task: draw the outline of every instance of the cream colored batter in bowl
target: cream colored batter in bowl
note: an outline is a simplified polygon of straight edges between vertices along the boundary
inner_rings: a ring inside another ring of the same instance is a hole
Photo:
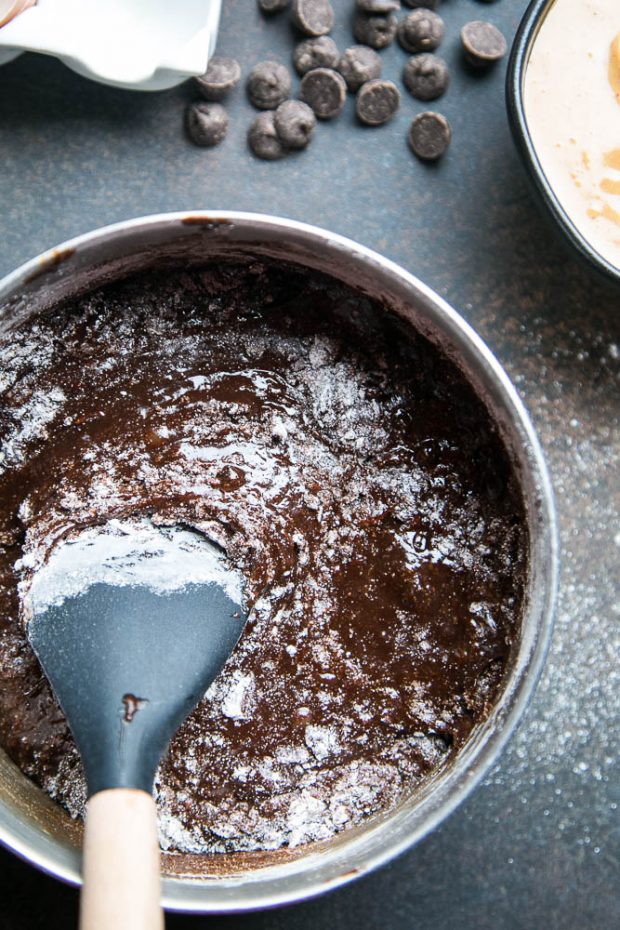
[[[620,3],[616,0],[557,0],[537,7],[538,16],[529,28],[537,29],[530,44],[521,86],[524,119],[535,157],[561,209],[576,232],[603,262],[620,272]]]

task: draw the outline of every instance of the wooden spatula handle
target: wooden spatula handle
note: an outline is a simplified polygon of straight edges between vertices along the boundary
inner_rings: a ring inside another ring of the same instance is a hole
[[[83,852],[83,883],[80,914],[80,930],[163,930],[164,920],[160,902],[160,853],[157,832],[156,808],[152,797],[142,790],[120,788],[101,791],[87,801],[85,834]]]

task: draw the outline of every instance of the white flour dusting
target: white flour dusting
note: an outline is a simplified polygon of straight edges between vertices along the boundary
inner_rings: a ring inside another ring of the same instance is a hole
[[[45,439],[48,434],[48,426],[53,422],[66,400],[64,392],[59,387],[55,387],[50,390],[42,391],[33,395],[14,413],[14,420],[15,426],[3,440],[0,449],[0,476],[10,466],[21,461],[24,454],[30,443],[35,440]]]
[[[241,603],[243,594],[243,579],[240,573],[230,568],[222,552],[199,533],[178,527],[156,527],[148,518],[136,521],[112,520],[104,526],[86,530],[75,538],[64,541],[53,550],[47,562],[35,572],[32,578],[21,582],[21,590],[26,616],[41,613],[51,607],[60,605],[65,599],[84,593],[94,584],[103,583],[115,586],[143,586],[159,595],[169,594],[192,584],[218,584],[235,603]],[[26,556],[15,565],[17,571],[30,567]]]

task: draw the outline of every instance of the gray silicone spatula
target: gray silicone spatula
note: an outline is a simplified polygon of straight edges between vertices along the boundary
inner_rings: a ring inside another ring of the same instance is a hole
[[[131,523],[112,523],[61,546],[34,577],[27,602],[32,615],[28,625],[28,636],[72,729],[85,769],[88,791],[83,857],[83,881],[80,924],[83,930],[150,930],[162,927],[156,811],[152,791],[156,768],[173,734],[215,679],[237,642],[245,622],[241,577],[229,568],[222,552],[197,533],[178,528],[159,529],[146,520]]]

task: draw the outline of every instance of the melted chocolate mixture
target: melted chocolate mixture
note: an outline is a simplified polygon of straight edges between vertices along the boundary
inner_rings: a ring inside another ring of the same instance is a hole
[[[330,278],[280,264],[258,263],[144,275],[95,291],[3,336],[0,348],[0,741],[19,767],[76,816],[85,799],[80,764],[70,733],[24,637],[21,596],[57,541],[114,518],[190,525],[220,543],[246,578],[251,615],[239,646],[216,683],[176,736],[156,778],[163,848],[207,853],[273,849],[323,839],[389,806],[457,752],[493,703],[519,624],[527,547],[523,508],[510,465],[486,412],[451,363],[385,309]]]

